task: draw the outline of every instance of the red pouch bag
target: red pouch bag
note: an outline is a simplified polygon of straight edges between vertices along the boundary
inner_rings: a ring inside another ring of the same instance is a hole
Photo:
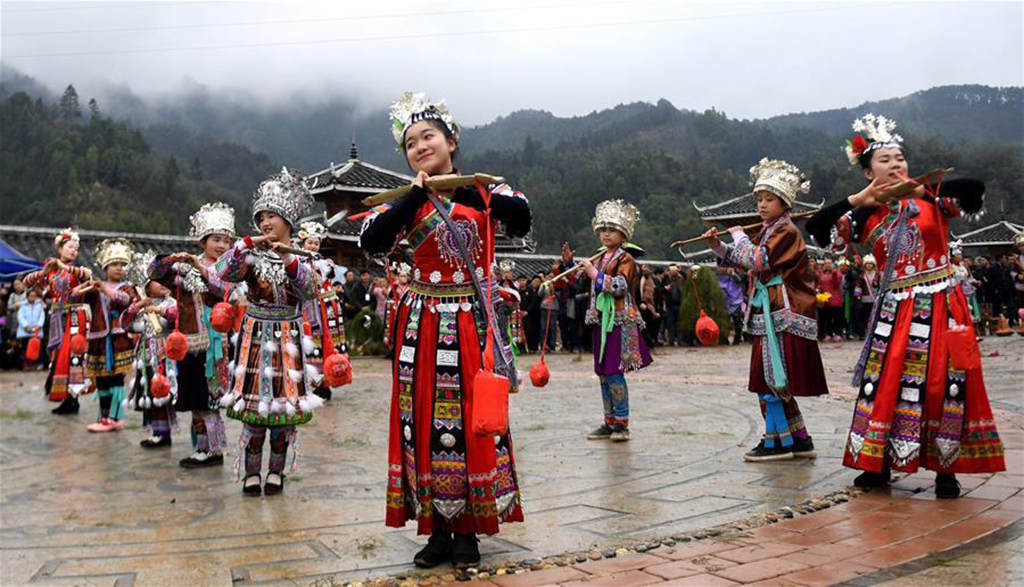
[[[947,337],[950,359],[953,367],[958,370],[967,370],[980,368],[981,364],[980,357],[980,351],[972,331],[965,326],[958,326],[947,330]]]
[[[38,337],[33,335],[29,341],[26,350],[25,358],[30,362],[34,362],[38,360],[41,349],[41,341]]]
[[[489,326],[487,333],[487,341],[484,351],[484,367],[474,375],[473,386],[473,418],[471,422],[473,433],[478,436],[498,436],[506,434],[508,430],[509,388],[509,378],[493,373],[493,332]]]

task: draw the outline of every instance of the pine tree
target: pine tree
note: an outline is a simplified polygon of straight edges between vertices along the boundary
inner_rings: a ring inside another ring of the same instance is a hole
[[[88,103],[88,107],[90,111],[93,118],[97,118],[101,117],[101,113],[99,109],[98,104],[95,98],[91,98]]]
[[[698,265],[700,268],[695,278],[691,277],[691,269],[687,268],[687,273],[683,279],[683,298],[679,313],[678,331],[685,342],[692,345],[698,345],[695,329],[697,320],[702,310],[715,321],[719,328],[719,344],[727,343],[731,324],[726,308],[724,293],[720,287],[714,270]],[[694,293],[694,284],[699,295],[699,299]]]
[[[69,126],[78,120],[82,115],[79,104],[78,95],[73,85],[69,84],[63,94],[60,100],[58,110],[60,120]]]

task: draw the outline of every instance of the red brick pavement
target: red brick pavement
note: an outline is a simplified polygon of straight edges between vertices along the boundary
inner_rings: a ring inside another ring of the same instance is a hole
[[[924,470],[901,480],[890,490],[869,492],[851,501],[818,512],[755,529],[746,537],[731,541],[690,543],[566,567],[499,577],[474,584],[510,587],[529,585],[612,585],[619,587],[650,584],[711,586],[744,584],[748,585],[803,586],[829,585],[902,564],[961,545],[1015,523],[1024,516],[1024,415],[999,413],[999,428],[1006,452],[1007,472],[990,475],[958,475],[966,495],[956,500],[937,500],[930,489],[935,475]]]

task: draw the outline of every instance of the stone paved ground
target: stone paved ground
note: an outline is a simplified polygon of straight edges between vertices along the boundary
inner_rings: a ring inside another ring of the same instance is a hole
[[[176,435],[173,449],[154,452],[138,448],[140,418],[133,414],[126,431],[102,436],[90,435],[84,429],[95,413],[91,399],[77,417],[52,417],[40,393],[41,375],[0,374],[0,583],[58,582],[105,585],[195,584],[340,581],[413,572],[409,561],[422,542],[411,529],[389,530],[382,523],[389,379],[385,363],[378,360],[356,361],[356,380],[300,431],[300,466],[281,496],[244,499],[228,465],[214,470],[184,471],[176,463],[189,452],[186,432]],[[630,380],[634,440],[621,444],[587,442],[582,435],[600,421],[600,400],[588,360],[566,355],[551,357],[552,381],[545,389],[528,388],[513,399],[512,422],[527,522],[503,527],[501,534],[481,542],[486,563],[540,558],[569,551],[609,547],[697,530],[846,488],[855,474],[839,466],[842,444],[851,413],[852,390],[845,384],[859,347],[857,343],[822,345],[833,396],[801,401],[820,458],[771,464],[745,464],[741,454],[757,441],[762,427],[752,396],[744,391],[750,347],[665,350],[652,367]],[[984,341],[986,377],[994,405],[1011,427],[1013,475],[977,481],[980,505],[966,517],[1006,500],[1004,511],[1014,512],[1018,499],[997,488],[1019,485],[1024,468],[1022,337]],[[523,585],[581,579],[623,584],[672,578],[640,570],[653,564],[619,557],[574,570],[579,576],[546,579],[530,573],[514,578]],[[893,493],[858,498],[846,506],[911,512],[891,499],[923,489],[917,498],[928,498],[928,475],[905,479]],[[790,554],[736,551],[715,576],[686,572],[676,579],[726,582],[730,567],[779,560]],[[675,549],[643,555],[681,568],[706,555]],[[760,534],[756,532],[720,552],[750,547]],[[774,525],[771,531],[801,534],[807,530]],[[813,570],[806,557],[788,572]],[[807,524],[828,511],[786,522]],[[239,427],[231,421],[227,434],[236,439]],[[779,533],[765,539],[782,544]]]

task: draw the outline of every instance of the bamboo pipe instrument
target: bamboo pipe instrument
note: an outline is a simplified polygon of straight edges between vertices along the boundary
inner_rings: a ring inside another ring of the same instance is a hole
[[[884,203],[892,199],[901,198],[913,192],[918,186],[940,180],[953,171],[953,168],[935,168],[915,178],[904,181],[882,192],[876,199],[879,203]],[[704,240],[703,236],[695,237],[671,243],[671,248],[677,248]],[[789,217],[793,219],[799,219],[816,214],[816,210],[794,213]],[[742,227],[744,231],[759,229],[764,223],[754,223]]]
[[[294,255],[307,257],[312,258],[316,255],[312,252],[285,245],[281,245],[275,248],[270,250],[275,250],[279,253],[288,253]]]
[[[546,281],[542,282],[541,287],[549,287],[554,283],[569,276],[574,273],[582,269],[582,264],[578,263],[575,266]],[[592,263],[600,258],[607,251],[601,250],[587,260]]]
[[[456,188],[474,185],[477,181],[483,184],[501,183],[505,181],[504,177],[481,173],[477,173],[469,176],[455,176],[438,179],[426,179],[424,187],[429,190],[438,191],[446,191]],[[412,188],[412,184],[392,189],[363,199],[362,204],[372,206],[382,203],[389,202],[409,192]]]
[[[673,248],[677,248],[705,240],[705,236],[701,235],[687,239],[673,242],[670,246]],[[809,210],[803,212],[795,213],[790,216],[791,219],[801,219],[815,214],[818,210]],[[758,229],[762,227],[764,223],[761,222],[745,225],[741,227],[745,232]],[[724,231],[719,233],[724,235]]]

